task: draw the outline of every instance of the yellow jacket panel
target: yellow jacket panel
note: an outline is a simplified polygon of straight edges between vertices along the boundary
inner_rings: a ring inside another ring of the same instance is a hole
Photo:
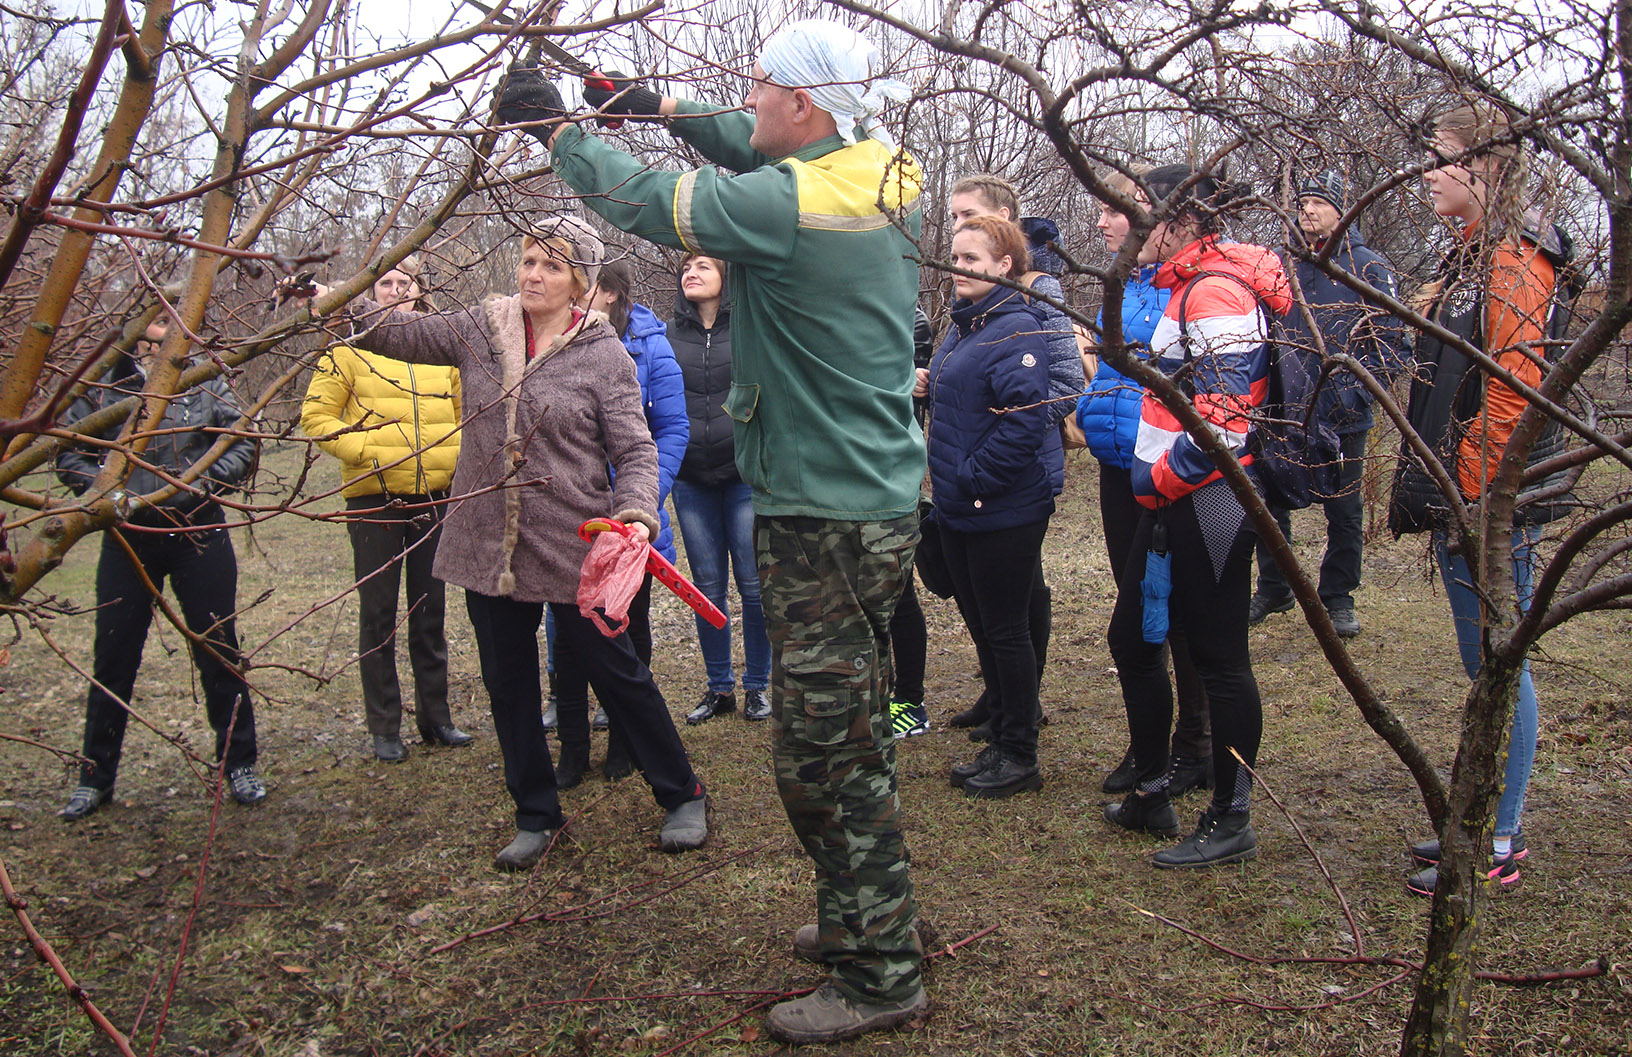
[[[316,368],[303,404],[301,427],[325,451],[341,460],[344,497],[378,494],[419,495],[449,489],[460,446],[461,390],[457,368],[408,364],[340,344],[329,350]]]

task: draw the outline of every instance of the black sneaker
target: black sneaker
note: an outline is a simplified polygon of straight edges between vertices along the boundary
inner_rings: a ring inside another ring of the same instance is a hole
[[[769,692],[765,689],[745,690],[743,715],[746,721],[757,722],[769,719],[772,715],[773,710]]]
[[[1169,797],[1177,797],[1196,789],[1210,790],[1214,787],[1211,758],[1175,756],[1170,759],[1167,790]]]
[[[1338,636],[1345,639],[1356,637],[1360,633],[1361,627],[1354,609],[1352,605],[1340,605],[1328,606],[1328,615]]]
[[[983,771],[965,780],[963,787],[964,793],[971,797],[993,799],[1005,799],[1018,793],[1039,790],[1043,783],[1036,763],[1025,764],[1005,755],[1000,755],[998,761]]]
[[[86,785],[80,785],[73,790],[67,803],[57,814],[66,821],[78,821],[92,814],[99,809],[101,805],[112,799],[112,787],[102,788]]]
[[[963,788],[968,780],[984,772],[1001,760],[1001,751],[996,745],[986,745],[973,761],[953,766],[948,774],[953,788]]]
[[[1133,789],[1136,782],[1137,770],[1131,744],[1117,767],[1107,775],[1102,784],[1102,792],[1109,794],[1127,793]]]
[[[253,767],[245,765],[228,770],[224,776],[231,795],[239,804],[250,805],[258,803],[266,798],[267,792]]]
[[[1507,889],[1518,884],[1521,878],[1517,855],[1512,854],[1499,858],[1492,855],[1484,874],[1486,880],[1495,884],[1498,891]],[[1438,872],[1437,865],[1431,865],[1408,876],[1406,880],[1406,886],[1409,893],[1431,898],[1437,885]]]
[[[1136,791],[1130,791],[1121,803],[1111,803],[1103,805],[1103,815],[1108,822],[1125,829],[1167,836],[1177,835],[1180,827],[1178,817],[1166,792],[1161,791],[1142,796]]]
[[[1255,626],[1272,614],[1290,611],[1295,603],[1295,599],[1290,595],[1279,598],[1272,598],[1255,592],[1250,601],[1248,615],[1248,626]]]
[[[916,737],[927,733],[930,729],[926,706],[903,700],[892,701],[889,707],[891,728],[896,738]]]
[[[718,716],[731,713],[736,711],[735,693],[720,693],[706,690],[699,703],[686,717],[686,724],[691,725],[698,725]]]
[[[1177,845],[1156,854],[1151,860],[1157,868],[1202,868],[1254,859],[1257,854],[1257,843],[1248,812],[1230,812],[1217,815],[1210,806],[1200,817],[1196,831]]]
[[[1412,846],[1410,854],[1416,863],[1423,866],[1437,865],[1443,855],[1439,839],[1431,839]],[[1511,837],[1510,858],[1516,861],[1524,859],[1529,854],[1524,834],[1520,831]]]

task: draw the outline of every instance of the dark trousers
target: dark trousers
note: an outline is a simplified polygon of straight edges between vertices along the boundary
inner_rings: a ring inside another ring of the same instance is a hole
[[[236,670],[240,660],[234,620],[237,568],[229,533],[223,528],[191,533],[152,533],[128,531],[122,533],[155,588],[161,589],[168,578],[188,629],[208,643],[193,642],[191,648],[210,724],[216,735],[215,754],[230,769],[255,763],[257,756],[254,713],[248,687]],[[104,535],[96,577],[97,604],[92,685],[87,696],[81,784],[110,789],[114,785],[128,718],[127,709],[153,615],[154,599],[112,529]],[[221,521],[220,509],[213,507],[201,520]]]
[[[1008,756],[1028,765],[1036,762],[1039,673],[1043,667],[1033,640],[1032,611],[1042,544],[1049,523],[1045,520],[994,532],[964,533],[942,525],[942,545],[957,597],[977,653],[988,697],[992,702],[992,742]]]
[[[587,752],[590,739],[589,702],[590,681],[587,670],[557,632],[552,653],[554,667],[559,739],[562,747],[581,747]],[[629,623],[625,633],[638,660],[649,668],[652,655],[652,639],[650,619],[652,576],[648,573],[643,580],[642,586],[631,601],[627,614]],[[609,708],[608,759],[632,759],[628,739]],[[555,620],[553,612],[549,619],[552,626]]]
[[[406,576],[408,651],[414,679],[416,720],[421,731],[452,723],[448,701],[447,648],[444,630],[445,586],[432,572],[441,529],[442,507],[429,505],[446,498],[446,494],[421,496],[369,495],[347,499],[359,608],[359,665],[367,726],[371,734],[396,736],[400,729],[402,702],[396,659],[399,584]],[[414,510],[387,504],[394,499]]]
[[[515,803],[517,830],[540,831],[563,825],[555,776],[542,722],[542,696],[538,635],[545,605],[466,591],[467,608],[476,638],[482,674],[505,767],[506,785]],[[693,773],[664,701],[645,665],[637,658],[626,634],[608,639],[572,605],[551,604],[559,644],[572,651],[585,668],[596,695],[628,735],[632,759],[643,772],[659,805],[667,809],[704,796],[704,789]]]
[[[1338,606],[1353,607],[1353,592],[1359,588],[1362,572],[1363,530],[1363,498],[1360,486],[1368,433],[1362,431],[1341,436],[1342,462],[1339,491],[1335,496],[1318,500],[1324,509],[1327,526],[1327,544],[1320,568],[1318,587],[1319,596],[1328,609]],[[1291,597],[1290,585],[1261,542],[1257,552],[1259,571],[1257,592],[1273,600]],[[1290,510],[1270,508],[1282,532],[1291,541]]]
[[[1175,624],[1171,626],[1167,642],[1177,696],[1177,720],[1174,727],[1171,748],[1173,755],[1196,759],[1210,758],[1212,752],[1208,709],[1204,685],[1191,657],[1186,632]],[[1113,574],[1120,578],[1127,568],[1136,529],[1145,511],[1134,496],[1130,470],[1100,464],[1100,510],[1107,553]]]
[[[917,597],[913,578],[908,577],[889,624],[889,632],[893,662],[893,685],[891,695],[893,700],[910,702],[915,705],[922,704],[925,692],[924,685],[927,662],[927,626],[924,614]]]
[[[1244,526],[1233,541],[1220,578],[1216,579],[1192,501],[1188,497],[1164,508],[1159,515],[1168,530],[1173,589],[1169,601],[1170,623],[1186,631],[1190,654],[1204,683],[1212,727],[1213,803],[1215,811],[1246,810],[1250,782],[1229,752],[1234,747],[1250,766],[1255,764],[1262,731],[1262,706],[1250,659],[1247,620],[1251,588],[1251,559],[1254,534]],[[1141,582],[1157,511],[1146,510],[1137,525],[1108,632],[1109,643],[1119,671],[1140,787],[1157,788],[1168,768],[1168,737],[1173,718],[1173,695],[1164,657],[1164,643],[1150,644],[1143,639]]]

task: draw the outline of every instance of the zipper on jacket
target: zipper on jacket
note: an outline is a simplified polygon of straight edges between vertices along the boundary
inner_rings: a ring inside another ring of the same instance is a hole
[[[428,493],[422,459],[423,442],[421,432],[419,394],[412,364],[407,364],[411,402],[413,409],[414,433],[415,494],[424,495]]]
[[[709,353],[711,349],[712,335],[712,328],[704,328],[704,334],[705,340],[702,375],[705,388],[709,385],[708,380],[710,376]],[[705,412],[703,422],[704,426],[703,451],[705,455],[711,448],[711,429],[713,417]]]

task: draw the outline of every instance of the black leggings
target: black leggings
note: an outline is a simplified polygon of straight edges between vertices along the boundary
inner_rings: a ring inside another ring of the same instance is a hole
[[[1172,563],[1171,624],[1187,632],[1189,651],[1205,687],[1212,727],[1213,805],[1216,812],[1247,809],[1251,781],[1229,752],[1233,747],[1253,766],[1262,735],[1262,708],[1249,653],[1247,618],[1251,589],[1251,560],[1255,536],[1244,523],[1231,544],[1221,577],[1214,579],[1213,566],[1190,497],[1166,506],[1159,514],[1167,529]],[[1164,643],[1145,643],[1142,632],[1143,601],[1140,588],[1157,511],[1146,510],[1137,525],[1107,636],[1121,682],[1140,789],[1150,792],[1165,786],[1173,711],[1173,691],[1164,657]]]
[[[1172,755],[1198,759],[1212,757],[1206,696],[1201,678],[1191,657],[1184,630],[1175,625],[1170,628],[1168,645],[1177,696],[1178,715],[1172,738]],[[1114,575],[1121,576],[1127,569],[1135,532],[1145,511],[1134,494],[1130,471],[1105,464],[1100,465],[1100,511],[1108,558]]]
[[[927,627],[925,617],[917,597],[913,578],[909,577],[890,621],[889,630],[892,649],[892,700],[909,702],[914,705],[923,704],[927,654]]]
[[[1042,544],[1049,524],[1047,520],[987,533],[964,533],[942,526],[942,543],[960,607],[975,645],[988,697],[993,703],[991,741],[1007,755],[1025,764],[1035,764],[1038,726],[1038,682],[1041,664],[1031,612]]]

